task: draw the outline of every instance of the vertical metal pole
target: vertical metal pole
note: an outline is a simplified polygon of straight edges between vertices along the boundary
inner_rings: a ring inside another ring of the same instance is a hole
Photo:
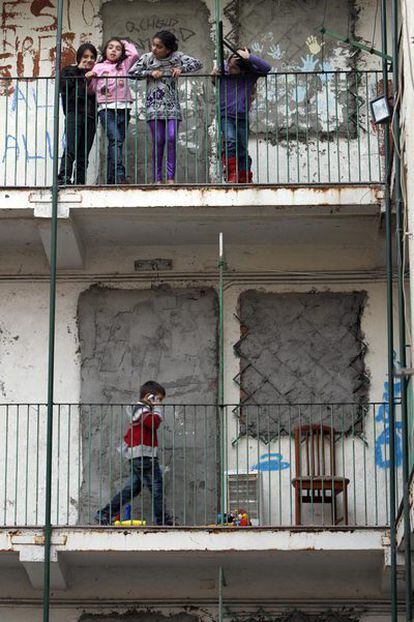
[[[219,611],[218,620],[219,622],[223,622],[224,617],[223,614],[223,596],[224,580],[224,576],[223,569],[220,565],[219,570]]]
[[[49,315],[48,364],[47,399],[46,465],[45,506],[45,520],[44,533],[45,537],[44,558],[43,612],[43,622],[49,622],[50,604],[50,559],[52,530],[51,517],[52,469],[53,410],[54,400],[54,374],[55,340],[56,290],[57,225],[58,193],[57,179],[58,175],[59,129],[59,105],[62,25],[63,17],[63,0],[57,0],[57,19],[56,42],[54,105],[53,167],[52,204],[50,266]]]
[[[393,112],[394,170],[395,178],[394,182],[396,209],[396,238],[398,282],[399,334],[399,358],[401,367],[405,369],[407,365],[406,356],[406,346],[404,286],[404,206],[402,197],[401,180],[400,145],[400,122],[398,97],[399,91],[399,49],[398,0],[392,0],[392,43],[393,59],[392,63],[394,96],[395,107]],[[401,383],[402,449],[403,510],[404,532],[405,584],[405,596],[406,622],[412,622],[412,591],[411,568],[411,536],[410,513],[409,482],[410,475],[409,452],[409,431],[407,393],[407,377],[401,376]]]
[[[223,78],[221,74],[216,77],[216,121],[217,131],[216,154],[216,176],[218,181],[222,181],[221,149],[221,119],[220,100],[221,86]],[[218,70],[222,70],[224,65],[223,56],[222,33],[221,12],[221,0],[215,0],[215,42],[216,62]]]
[[[395,415],[394,392],[394,369],[393,350],[394,346],[393,333],[393,274],[392,251],[392,220],[390,188],[390,148],[389,123],[385,123],[384,128],[385,168],[385,194],[386,212],[385,216],[386,232],[386,257],[387,279],[387,305],[388,381],[389,386],[388,397],[389,421],[390,465],[390,494],[389,498],[390,508],[390,558],[391,562],[390,577],[391,607],[391,622],[397,622],[397,582],[396,569],[397,561],[396,538],[396,502],[395,479]],[[382,50],[383,54],[387,54],[387,0],[381,0],[381,22]],[[388,97],[388,68],[386,59],[383,55],[382,66],[382,71],[384,87],[384,92]]]
[[[218,264],[219,270],[219,384],[218,388],[219,422],[220,465],[220,506],[221,524],[224,524],[224,512],[226,511],[225,488],[225,447],[224,410],[224,272],[225,268],[224,245],[223,234],[219,233],[219,260]]]

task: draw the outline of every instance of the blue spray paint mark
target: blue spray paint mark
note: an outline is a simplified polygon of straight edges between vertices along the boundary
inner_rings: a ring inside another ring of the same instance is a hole
[[[383,424],[383,428],[381,432],[375,440],[375,458],[376,464],[379,468],[386,469],[390,468],[389,450],[391,437],[390,422],[390,415],[388,402],[389,396],[389,383],[385,380],[382,401],[386,402],[380,406],[374,420]],[[395,467],[400,467],[402,463],[402,423],[397,421],[395,423]],[[394,384],[394,397],[397,398],[401,396],[401,381],[395,379]],[[394,352],[394,361],[397,358]]]
[[[52,140],[49,132],[46,130],[46,146],[42,148],[42,153],[31,153],[28,144],[28,139],[25,134],[21,134],[21,139],[23,144],[24,156],[26,161],[35,160],[44,160],[47,156],[51,160],[53,160],[53,151]],[[2,162],[3,164],[8,157],[8,151],[14,151],[13,161],[19,159],[22,151],[18,140],[14,135],[10,134],[6,136],[4,152],[3,153]],[[62,148],[64,148],[64,140],[62,137]],[[47,151],[46,156],[44,153],[45,147]]]
[[[279,453],[267,453],[260,456],[258,463],[252,467],[251,471],[267,472],[272,471],[280,471],[289,468],[290,464],[289,462],[283,461],[283,456]]]

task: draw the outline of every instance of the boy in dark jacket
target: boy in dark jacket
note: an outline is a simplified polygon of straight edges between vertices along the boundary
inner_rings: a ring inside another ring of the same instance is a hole
[[[153,510],[156,524],[169,526],[174,524],[172,519],[165,509],[163,501],[163,482],[157,454],[158,446],[157,431],[162,421],[162,413],[157,407],[163,400],[165,396],[165,388],[153,381],[148,381],[140,387],[140,401],[133,406],[131,423],[123,439],[122,452],[125,457],[131,461],[131,477],[123,490],[114,497],[110,503],[96,513],[95,518],[96,522],[102,525],[111,524],[122,508],[141,492],[143,480],[152,496]]]
[[[270,73],[271,67],[265,60],[251,54],[247,48],[239,48],[236,53],[231,55],[225,65],[225,72],[220,81],[220,102],[221,128],[223,136],[223,150],[222,159],[227,181],[231,183],[248,183],[252,182],[251,159],[248,153],[249,125],[249,113],[258,78]]]
[[[77,51],[77,65],[66,66],[62,69],[60,81],[60,90],[65,120],[65,147],[61,162],[58,178],[58,183],[64,185],[72,184],[72,174],[74,184],[85,184],[88,158],[94,139],[96,131],[95,108],[95,94],[88,94],[86,75],[93,67],[97,58],[97,50],[91,43],[84,43]],[[76,162],[75,171],[72,170]]]

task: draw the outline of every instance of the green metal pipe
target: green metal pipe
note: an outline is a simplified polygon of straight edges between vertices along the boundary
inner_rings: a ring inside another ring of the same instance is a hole
[[[390,579],[391,607],[391,622],[397,622],[398,617],[397,606],[397,581],[396,518],[396,485],[395,450],[395,413],[394,390],[394,343],[393,332],[394,328],[393,315],[393,268],[392,245],[392,209],[390,191],[390,181],[391,159],[390,152],[389,121],[384,126],[385,158],[385,196],[386,210],[385,214],[386,234],[387,309],[387,338],[388,382],[389,388],[388,392],[390,461],[390,494],[389,498],[390,508],[390,556],[391,560]],[[388,70],[386,57],[387,51],[387,0],[381,0],[381,33],[383,58],[382,63],[382,70],[384,86],[384,91],[388,96]]]
[[[399,51],[398,0],[392,0],[392,22],[393,78],[394,98],[395,106],[392,120],[394,147],[394,186],[396,209],[396,238],[398,281],[399,336],[399,356],[400,364],[403,369],[407,368],[406,353],[406,344],[404,286],[404,209],[401,184],[400,139],[400,120],[398,99],[399,87]],[[408,378],[402,375],[401,383],[402,450],[403,510],[404,532],[405,593],[405,618],[407,622],[412,622],[412,590],[411,567],[411,532],[409,483],[410,479],[409,441],[408,400]]]
[[[366,45],[350,37],[345,37],[333,31],[327,29],[323,27],[315,29],[321,34],[350,45],[350,46],[389,61],[393,61],[393,57],[387,54],[372,47]]]
[[[217,181],[222,181],[221,147],[221,123],[220,100],[220,95],[222,76],[218,75],[215,82],[216,89],[215,93],[216,113],[217,138],[216,147],[216,175]],[[218,69],[223,66],[223,51],[221,43],[222,39],[221,10],[221,0],[215,0],[215,28],[216,64]]]
[[[220,465],[219,469],[220,475],[220,506],[221,524],[224,525],[224,513],[226,509],[225,488],[225,418],[224,395],[224,271],[226,266],[225,262],[223,233],[219,233],[219,260],[218,264],[219,270],[219,372],[218,395],[219,436],[219,447]]]
[[[63,17],[63,0],[57,0],[57,19],[56,42],[54,103],[53,167],[52,194],[51,242],[50,257],[49,321],[48,354],[47,406],[46,458],[45,509],[45,518],[44,535],[45,539],[44,554],[43,616],[43,622],[49,622],[50,608],[50,561],[52,530],[51,517],[52,473],[53,412],[54,402],[55,333],[56,299],[57,240],[58,179],[59,124],[60,76],[62,27]]]

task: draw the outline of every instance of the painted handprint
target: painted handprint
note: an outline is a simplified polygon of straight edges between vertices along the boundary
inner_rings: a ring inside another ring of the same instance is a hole
[[[307,54],[305,57],[301,57],[302,64],[301,69],[305,72],[309,72],[314,71],[318,63],[319,62],[317,58],[315,59],[312,54]]]
[[[269,46],[268,55],[274,59],[275,60],[280,60],[282,56],[282,52],[279,44],[273,44]]]
[[[310,35],[306,40],[306,44],[308,48],[312,55],[318,54],[324,44],[324,42],[319,43],[318,38],[314,35]]]
[[[259,55],[263,53],[264,47],[262,43],[255,41],[257,42],[253,42],[251,46],[251,50],[254,51],[252,52]]]

